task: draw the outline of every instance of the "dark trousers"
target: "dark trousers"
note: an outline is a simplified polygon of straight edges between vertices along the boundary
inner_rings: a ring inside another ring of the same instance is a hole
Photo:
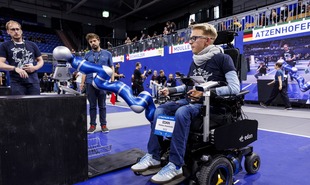
[[[99,115],[100,125],[105,125],[107,124],[106,117],[106,92],[103,90],[99,90],[95,88],[92,84],[87,84],[86,89],[87,96],[89,103],[90,122],[91,125],[96,125],[97,107],[98,104],[99,111]]]
[[[143,84],[137,83],[133,83],[132,88],[133,94],[134,96],[138,96],[143,90],[144,92],[144,89]]]
[[[10,85],[11,85],[12,95],[40,95],[40,84],[38,83],[21,83],[11,82]]]
[[[291,107],[291,105],[289,101],[289,99],[287,95],[287,86],[286,81],[282,82],[282,90],[279,90],[279,82],[276,81],[273,87],[271,94],[269,98],[265,103],[266,105],[270,105],[271,102],[276,98],[279,93],[284,103],[285,107],[286,108]]]

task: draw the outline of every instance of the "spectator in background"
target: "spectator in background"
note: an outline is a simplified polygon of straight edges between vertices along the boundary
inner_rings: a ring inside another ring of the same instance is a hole
[[[233,30],[238,31],[242,28],[242,26],[237,17],[235,15],[233,18]]]
[[[276,62],[275,66],[276,72],[274,79],[272,82],[268,83],[268,85],[270,85],[274,84],[272,91],[269,98],[265,103],[261,102],[260,105],[265,108],[270,105],[271,102],[276,98],[278,94],[280,94],[284,104],[285,104],[285,109],[288,110],[292,110],[291,103],[290,105],[289,99],[287,93],[287,85],[286,85],[284,77],[283,72],[281,69],[282,65],[282,62]]]
[[[306,6],[307,5],[303,4],[303,0],[298,0],[298,4],[297,5],[293,10],[293,11],[292,15],[295,16],[299,15],[299,14],[307,12],[306,11]],[[297,19],[297,17],[294,18]]]
[[[157,32],[155,30],[152,37],[152,38],[156,38],[157,36]]]
[[[167,21],[166,24],[167,35],[168,34],[172,33],[171,32],[171,27],[170,26],[171,22],[169,21]],[[165,29],[165,28],[164,27],[164,29]]]
[[[120,70],[120,62],[119,62],[115,64],[114,71],[114,75],[115,81],[120,81],[121,78],[125,78],[124,74],[120,73],[119,68]],[[116,102],[119,102],[118,98],[118,94],[116,92]]]
[[[80,87],[82,80],[83,73],[82,75],[82,73],[78,71],[76,74],[76,80],[77,90],[78,92],[82,92],[82,89]]]
[[[265,13],[262,13],[260,19],[260,26],[267,26],[268,24],[268,19],[265,15]]]
[[[173,75],[174,74],[169,74],[168,80],[166,82],[165,87],[176,87],[176,80]]]
[[[139,40],[140,41],[142,41],[147,38],[147,35],[144,33],[143,32]]]
[[[267,69],[267,66],[262,62],[261,62],[256,71],[257,73],[254,75],[257,80],[259,76],[263,76],[266,75],[268,67]]]
[[[174,22],[170,22],[170,33],[176,33],[176,24]]]
[[[1,70],[0,72],[0,86],[4,85],[3,84],[3,74]]]
[[[3,43],[0,46],[0,69],[10,71],[10,83],[12,95],[40,95],[40,81],[38,77],[37,71],[44,65],[44,62],[40,51],[37,45],[30,41],[23,40],[23,32],[21,26],[18,22],[10,20],[6,23],[6,27],[7,33],[11,36],[11,40]]]
[[[132,42],[136,42],[137,40],[137,36],[135,36],[132,40]]]
[[[42,78],[42,84],[43,82],[42,87],[42,92],[48,92],[48,84],[49,86],[48,81],[48,74],[46,73],[45,72]]]
[[[287,5],[285,3],[282,8],[281,6],[280,19],[279,23],[280,22],[287,22],[287,17],[288,19],[289,13],[290,13]]]
[[[164,70],[160,70],[159,75],[156,79],[157,83],[161,86],[163,87],[163,85],[164,87],[167,80],[167,77],[165,75]]]
[[[284,51],[282,55],[279,57],[282,59],[289,65],[292,67],[295,67],[296,63],[296,56],[293,50],[290,49],[288,44],[284,44],[283,47]],[[291,75],[290,78],[292,82],[293,80],[292,76]],[[288,71],[285,71],[285,74],[289,74]]]
[[[227,30],[226,29],[226,25],[224,21],[223,21],[219,23],[219,31]]]
[[[152,91],[152,97],[155,98],[157,97],[157,88],[158,82],[157,84],[156,78],[158,77],[157,70],[155,70],[154,69],[153,74],[150,81],[150,86],[149,86]]]
[[[113,48],[113,46],[109,41],[107,42],[108,50],[109,50]]]
[[[178,78],[183,78],[184,75],[182,74],[178,71],[176,72],[175,73],[175,77]]]
[[[278,17],[276,9],[272,9],[271,11],[270,18],[271,24],[275,24],[279,21],[279,17]]]
[[[76,80],[78,71],[74,71],[72,75],[71,81],[72,87],[72,89],[77,91],[77,85]]]
[[[84,87],[84,83],[86,84],[86,88],[87,98],[89,102],[90,124],[90,128],[88,129],[88,133],[94,133],[96,129],[97,105],[99,109],[99,119],[101,127],[101,132],[109,132],[109,129],[107,128],[106,111],[106,91],[95,88],[92,83],[94,78],[94,73],[89,73],[91,74],[83,75],[81,84],[80,88],[82,89]],[[103,66],[104,65],[110,67],[113,72],[114,68],[112,58],[112,54],[105,50],[101,49],[100,44],[100,38],[97,34],[93,33],[88,33],[85,37],[88,43],[91,47],[91,51],[87,52],[85,55],[85,60],[89,61],[90,63]],[[114,74],[111,75],[111,81],[114,81]]]
[[[164,26],[163,35],[168,35],[169,33],[167,26],[165,28]]]
[[[74,56],[76,53],[76,52],[72,47],[71,52]]]
[[[130,37],[127,37],[126,41],[125,39],[125,44],[129,45],[130,44],[133,42],[130,40]]]
[[[135,68],[134,72],[132,76],[132,87],[133,95],[138,96],[140,92],[144,91],[143,83],[145,78],[147,77],[145,75],[147,71],[145,69],[143,73],[141,73],[140,69],[141,71],[142,66],[140,62],[137,62],[135,66]]]
[[[190,25],[189,23],[190,26],[196,24],[195,20],[194,19],[190,19]]]

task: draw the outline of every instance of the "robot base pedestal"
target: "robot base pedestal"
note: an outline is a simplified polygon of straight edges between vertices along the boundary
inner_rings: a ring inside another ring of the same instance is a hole
[[[1,119],[0,134],[0,185],[54,185],[73,184],[88,179],[88,167],[86,110],[86,101],[85,96],[62,95],[54,96],[40,95],[42,96],[0,96],[0,115]]]

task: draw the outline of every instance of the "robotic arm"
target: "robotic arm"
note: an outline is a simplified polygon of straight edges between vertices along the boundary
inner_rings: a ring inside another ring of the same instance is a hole
[[[299,70],[295,67],[290,66],[290,65],[283,61],[283,65],[282,66],[285,70],[289,72],[289,73],[292,77],[292,78],[296,80],[301,91],[304,92],[308,91],[310,88],[310,81],[306,83],[305,82],[304,78],[297,73],[298,71]]]
[[[53,51],[53,56],[56,60],[61,61],[66,61],[71,64],[72,67],[81,72],[85,74],[95,73],[97,74],[94,78],[92,85],[98,89],[110,91],[119,94],[125,101],[133,111],[137,113],[141,113],[145,108],[145,115],[147,119],[151,122],[153,120],[153,116],[156,108],[151,95],[146,91],[141,92],[137,97],[134,97],[131,88],[122,82],[121,81],[109,82],[113,72],[111,68],[107,66],[103,66],[88,62],[88,61],[80,57],[74,57],[68,48],[63,46],[57,46]]]

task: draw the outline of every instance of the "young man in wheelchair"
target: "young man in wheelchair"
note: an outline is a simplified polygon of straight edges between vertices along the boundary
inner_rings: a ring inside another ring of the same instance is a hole
[[[168,102],[159,106],[155,112],[153,121],[151,123],[151,131],[148,143],[148,153],[140,159],[141,160],[130,168],[135,172],[142,172],[152,168],[160,166],[161,153],[160,136],[154,134],[156,122],[157,118],[161,115],[174,116],[175,124],[171,139],[169,158],[169,163],[165,166],[155,175],[151,179],[152,182],[162,184],[170,181],[175,178],[180,176],[183,174],[182,167],[184,165],[184,158],[186,150],[186,146],[190,130],[191,120],[201,114],[203,92],[195,90],[193,87],[183,85],[172,88],[165,88],[159,92],[166,96],[173,93],[186,92],[186,97],[175,102]],[[222,48],[212,45],[217,37],[217,31],[211,24],[197,24],[192,27],[191,36],[189,42],[191,46],[193,54],[193,61],[188,72],[188,76],[202,76],[205,81],[211,81],[226,82],[227,85],[215,88],[212,92],[218,95],[236,94],[240,92],[240,85],[234,64],[230,56],[224,54]]]

